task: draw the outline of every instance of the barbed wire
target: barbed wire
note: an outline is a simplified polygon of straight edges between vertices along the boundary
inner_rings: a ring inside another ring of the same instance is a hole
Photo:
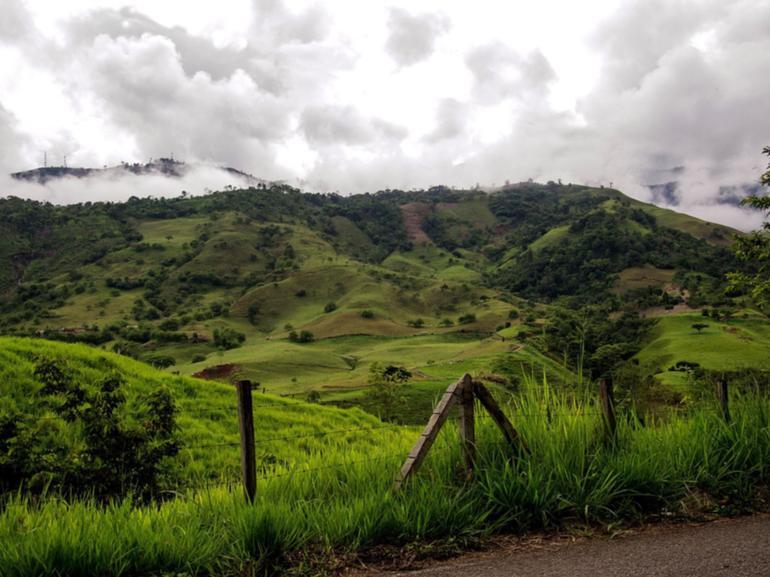
[[[322,470],[338,468],[372,462],[380,462],[393,459],[399,456],[403,456],[403,453],[395,453],[384,456],[362,459],[331,464],[305,468],[294,468],[286,472],[277,474],[262,476],[258,476],[258,479],[267,480],[291,476],[298,474],[304,474]]]
[[[263,438],[256,438],[254,442],[256,445],[265,444],[273,442],[320,437],[336,434],[341,434],[357,432],[382,430],[387,429],[394,430],[402,429],[403,426],[387,424],[374,427],[362,427],[324,431],[316,431],[318,432]],[[218,443],[191,445],[187,445],[186,448],[209,448],[236,445],[240,445],[240,441],[229,443]]]

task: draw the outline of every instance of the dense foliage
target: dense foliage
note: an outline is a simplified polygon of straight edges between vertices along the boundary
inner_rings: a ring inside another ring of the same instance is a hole
[[[125,405],[124,380],[119,373],[107,373],[94,387],[87,387],[75,381],[63,362],[41,357],[36,364],[34,373],[41,386],[33,399],[28,399],[28,405],[13,405],[0,412],[0,491],[12,491],[22,487],[31,492],[54,491],[72,495],[88,495],[103,499],[119,497],[129,494],[142,499],[157,496],[163,480],[170,482],[174,476],[165,464],[180,451],[180,443],[177,432],[175,404],[168,389],[157,389],[142,399],[139,414],[128,414]],[[40,416],[41,406],[47,413]]]
[[[683,232],[657,225],[654,217],[638,209],[621,207],[612,212],[602,211],[590,212],[576,219],[568,226],[568,238],[536,251],[527,248],[510,266],[502,268],[498,274],[499,280],[508,288],[527,297],[553,299],[564,296],[571,296],[582,302],[596,302],[606,299],[618,273],[628,268],[647,264],[662,269],[696,270],[707,276],[719,276],[735,264],[733,255],[729,250],[712,246]]]
[[[638,314],[627,312],[615,317],[609,314],[608,306],[589,306],[577,312],[562,308],[553,309],[549,317],[549,322],[544,334],[545,347],[550,352],[563,359],[565,364],[578,372],[580,378],[595,379],[612,376],[615,369],[638,352],[642,347],[647,331],[655,324],[655,320],[642,318]]]
[[[736,272],[731,275],[732,284],[735,289],[748,291],[754,300],[766,311],[770,311],[770,221],[764,223],[763,229],[737,239],[736,244],[736,250],[738,257],[748,265],[748,271]],[[770,195],[752,196],[744,200],[744,204],[770,214]],[[760,178],[761,185],[770,186],[770,163],[767,170]],[[770,157],[770,147],[765,147],[763,152]]]
[[[121,203],[87,203],[62,207],[14,198],[0,199],[0,332],[99,345],[162,367],[181,366],[190,360],[253,344],[259,334],[305,344],[324,339],[332,325],[344,327],[348,335],[438,328],[461,332],[504,330],[512,326],[499,307],[520,297],[576,310],[586,306],[607,305],[607,314],[679,305],[731,308],[740,291],[725,292],[724,272],[743,268],[721,241],[730,231],[680,215],[663,225],[657,217],[659,209],[634,201],[615,190],[549,182],[543,185],[527,181],[491,193],[439,186],[419,191],[390,190],[349,196],[305,193],[284,185],[226,190],[196,197],[130,199]],[[618,289],[620,275],[633,268],[651,267],[669,280]],[[573,349],[547,342],[543,350],[575,366]],[[580,364],[594,373],[602,368],[591,364],[592,349]],[[635,346],[602,353],[626,358]],[[370,278],[378,287],[360,293]],[[299,319],[291,318],[296,310],[304,311]],[[488,310],[502,316],[490,320]]]

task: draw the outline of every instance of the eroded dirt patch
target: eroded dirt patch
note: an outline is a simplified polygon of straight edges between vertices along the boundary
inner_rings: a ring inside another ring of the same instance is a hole
[[[421,226],[424,219],[431,211],[429,204],[415,202],[402,205],[400,207],[405,228],[409,239],[415,244],[433,244],[431,239],[424,231]]]
[[[222,364],[208,367],[207,367],[200,371],[193,374],[194,377],[207,380],[215,380],[228,382],[232,381],[239,371],[241,367],[236,364]]]

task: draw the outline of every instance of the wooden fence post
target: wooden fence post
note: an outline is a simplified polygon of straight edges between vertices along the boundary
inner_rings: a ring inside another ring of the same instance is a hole
[[[720,377],[717,383],[717,396],[720,407],[720,410],[723,418],[726,423],[730,423],[731,417],[729,407],[729,395],[728,382],[724,377]]]
[[[612,382],[610,379],[602,379],[600,382],[600,399],[603,417],[605,441],[610,442],[614,441],[616,432],[617,425],[614,398]]]
[[[420,466],[438,435],[440,429],[445,422],[453,405],[461,400],[462,391],[472,382],[470,375],[466,373],[461,379],[448,387],[432,414],[424,430],[410,452],[401,469],[393,489],[399,490],[403,484]]]
[[[246,379],[236,382],[240,438],[241,460],[242,477],[247,500],[252,504],[256,494],[256,456],[253,415],[252,390],[252,383]]]
[[[475,421],[474,412],[475,398],[473,386],[473,382],[469,379],[465,380],[460,395],[461,397],[459,409],[459,431],[466,474],[466,479],[470,480],[472,476],[475,460],[476,439],[475,438]]]

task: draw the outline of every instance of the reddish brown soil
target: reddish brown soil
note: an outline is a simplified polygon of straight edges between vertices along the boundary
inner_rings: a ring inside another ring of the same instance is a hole
[[[400,206],[403,220],[406,231],[409,238],[414,244],[433,244],[430,238],[423,230],[421,226],[423,220],[430,212],[430,206],[424,203],[409,203]]]
[[[241,366],[234,364],[222,364],[214,366],[207,367],[201,371],[193,374],[194,377],[208,380],[231,381],[233,376],[237,373]]]

